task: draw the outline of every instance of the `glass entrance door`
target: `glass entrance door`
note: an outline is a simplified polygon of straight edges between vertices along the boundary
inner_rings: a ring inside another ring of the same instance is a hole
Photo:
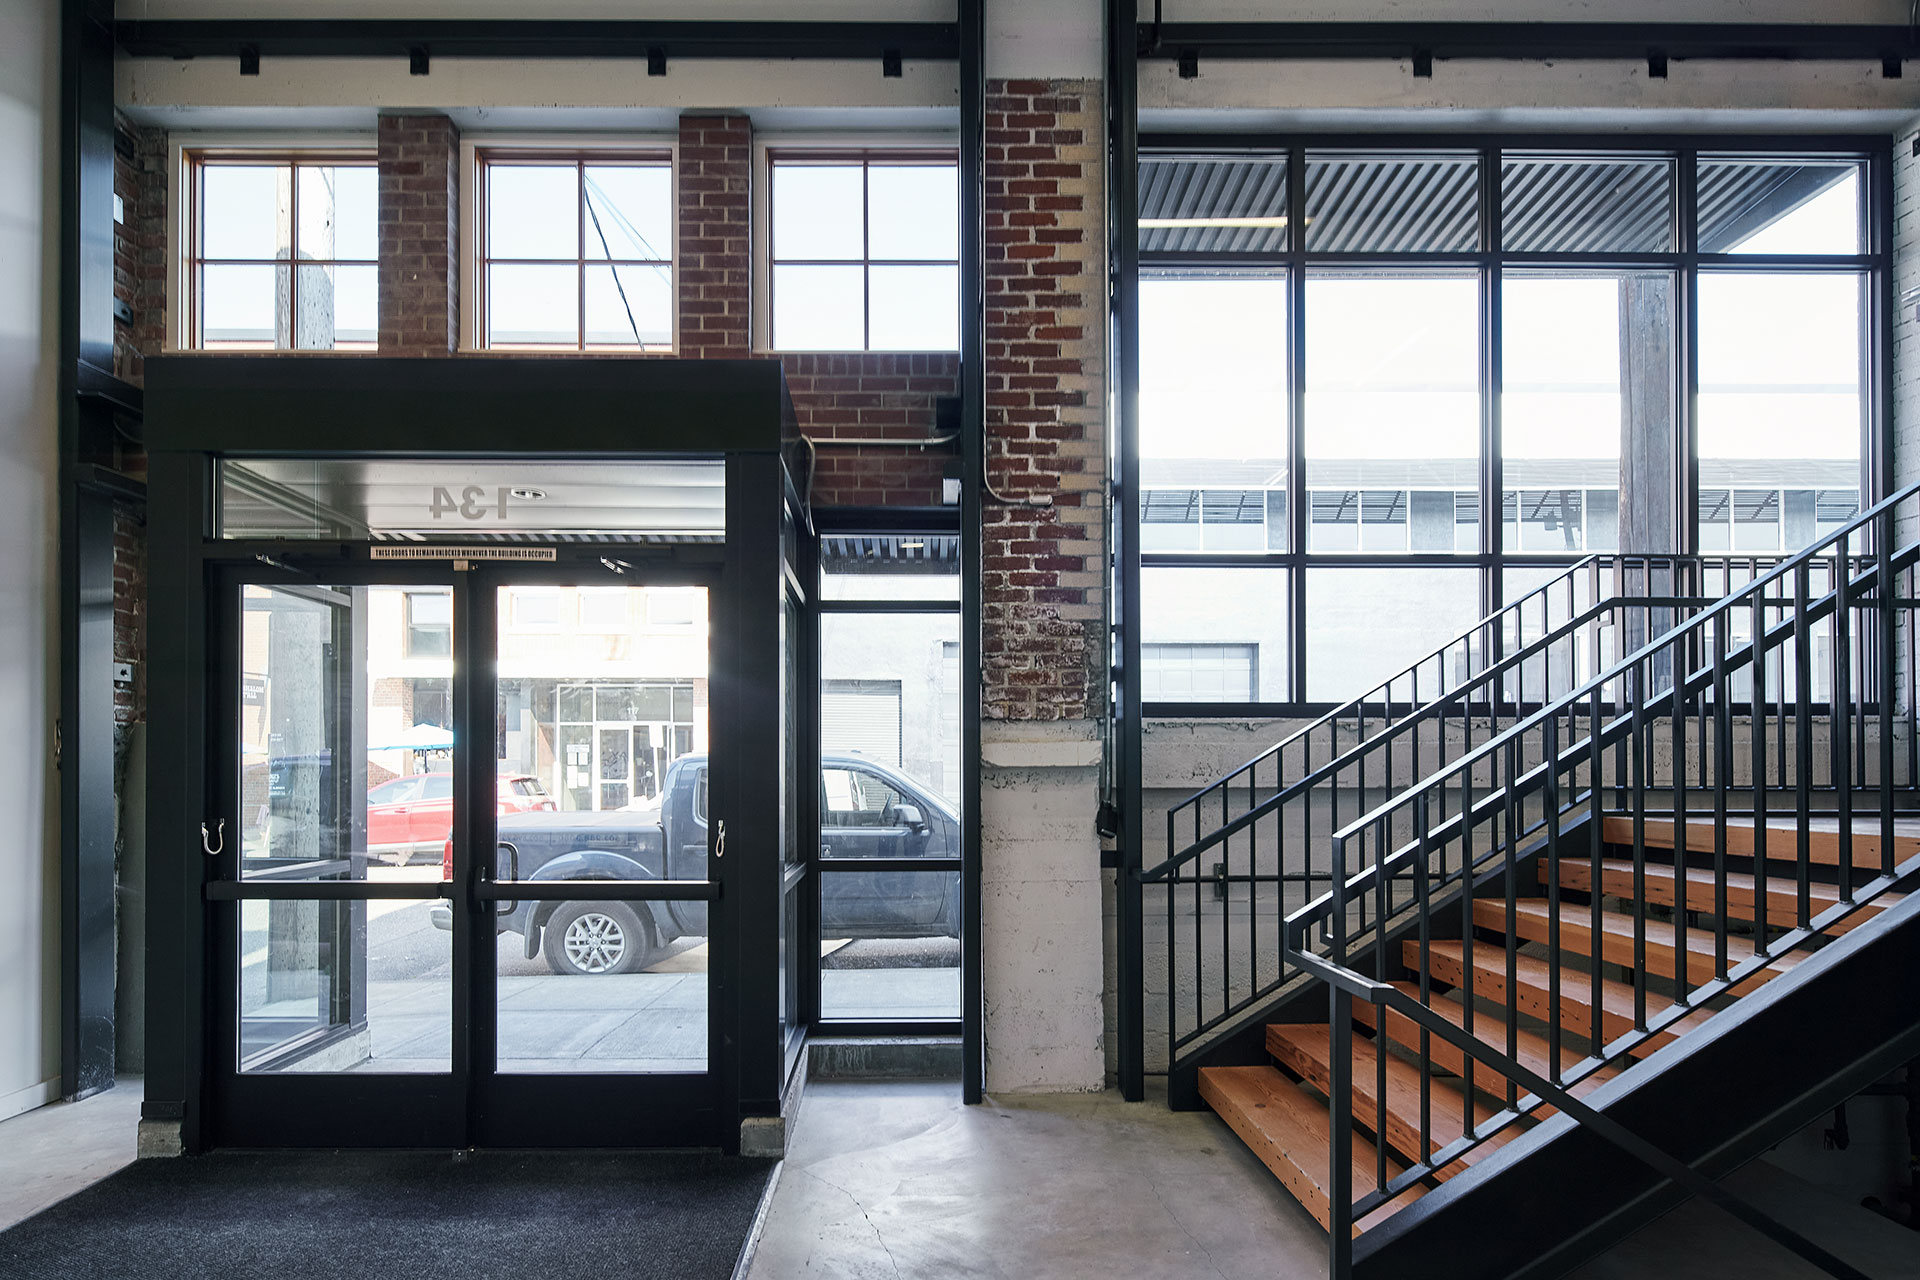
[[[216,590],[216,634],[226,639],[214,702],[219,814],[206,830],[207,896],[216,944],[211,1044],[215,1141],[256,1145],[672,1145],[712,1141],[715,1040],[708,985],[719,832],[708,805],[714,745],[707,710],[709,581],[696,574],[636,583],[596,560],[582,566],[490,571],[414,566],[358,582],[339,572],[323,583],[280,568],[230,573]]]
[[[552,1099],[568,1098],[567,1116],[590,1135],[627,1122],[622,1079],[643,1078],[650,1094],[700,1109],[713,1056],[710,909],[720,835],[709,805],[713,761],[709,707],[709,590],[696,580],[558,584],[504,571],[474,574],[476,630],[493,625],[483,642],[494,657],[493,774],[501,794],[530,783],[540,789],[537,804],[503,804],[475,827],[496,853],[477,897],[490,905],[494,946],[476,965],[476,1021],[492,1036],[491,1068],[482,1084],[485,1137],[510,1144],[543,1139],[523,1129],[527,1114],[551,1116]]]

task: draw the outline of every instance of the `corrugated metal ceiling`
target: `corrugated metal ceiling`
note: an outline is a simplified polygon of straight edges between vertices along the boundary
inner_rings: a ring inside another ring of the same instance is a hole
[[[1313,152],[1306,158],[1306,245],[1309,253],[1406,252],[1471,252],[1479,246],[1478,158],[1459,152],[1395,154]],[[1502,215],[1505,251],[1579,254],[1672,252],[1676,246],[1675,161],[1667,156],[1567,156],[1509,153],[1502,158]],[[1140,245],[1143,254],[1281,254],[1288,246],[1286,161],[1281,152],[1239,156],[1158,154],[1141,157]],[[1725,252],[1858,171],[1849,162],[1760,159],[1737,162],[1702,160],[1699,199],[1700,244],[1704,252]]]

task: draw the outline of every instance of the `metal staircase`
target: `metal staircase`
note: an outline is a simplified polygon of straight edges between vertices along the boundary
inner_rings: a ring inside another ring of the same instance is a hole
[[[1894,495],[1818,544],[1775,564],[1722,568],[1717,599],[1700,594],[1701,562],[1672,561],[1601,595],[1598,562],[1584,562],[1547,587],[1555,608],[1522,601],[1476,627],[1452,681],[1414,669],[1303,730],[1169,813],[1169,858],[1145,878],[1167,885],[1173,1104],[1211,1104],[1329,1230],[1332,1275],[1557,1275],[1691,1193],[1709,1197],[1835,1276],[1855,1272],[1719,1189],[1715,1179],[1920,1052],[1920,901],[1906,892],[1920,872],[1920,761],[1915,757],[1914,592],[1920,486]]]

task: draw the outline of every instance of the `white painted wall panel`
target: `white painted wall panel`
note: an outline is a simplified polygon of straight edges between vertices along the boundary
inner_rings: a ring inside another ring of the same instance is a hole
[[[54,361],[57,327],[57,131],[56,5],[43,0],[0,0],[0,717],[8,747],[0,774],[0,1118],[46,1101],[58,1072],[57,880],[54,841],[54,785],[48,751],[56,675],[54,639],[55,490]]]

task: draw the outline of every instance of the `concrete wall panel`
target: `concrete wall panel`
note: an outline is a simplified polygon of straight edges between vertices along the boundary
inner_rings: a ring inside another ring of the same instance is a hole
[[[0,549],[0,720],[9,734],[8,764],[0,772],[0,1119],[50,1100],[58,1090],[59,966],[56,781],[50,751],[57,682],[55,368],[58,316],[58,161],[57,6],[34,0],[0,0],[0,172],[7,176],[0,184]]]

